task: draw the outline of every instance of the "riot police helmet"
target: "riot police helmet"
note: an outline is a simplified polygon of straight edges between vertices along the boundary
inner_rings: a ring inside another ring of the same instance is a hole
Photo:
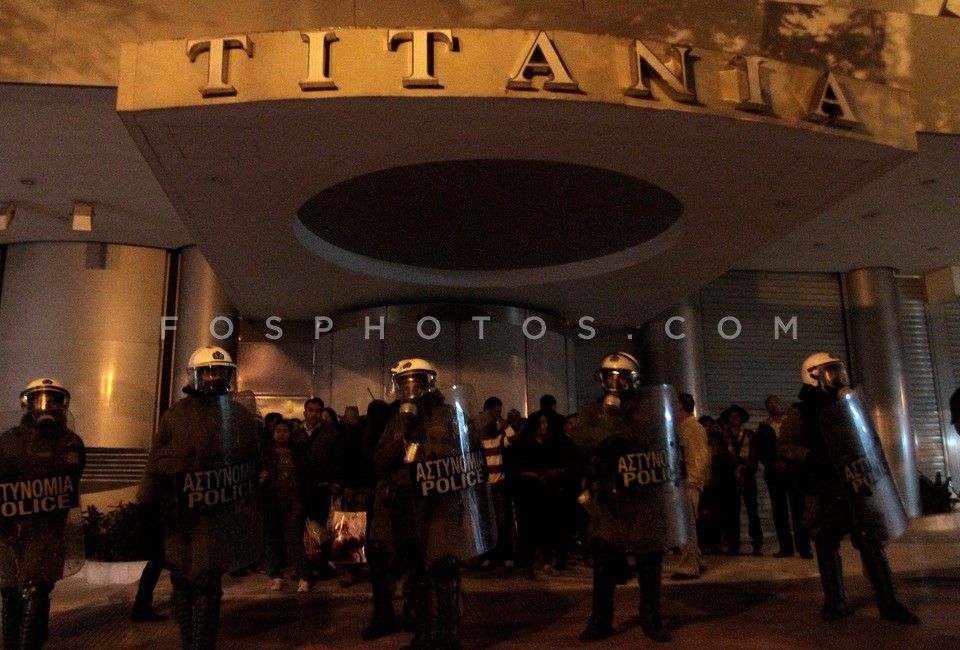
[[[820,352],[809,356],[802,364],[801,377],[804,384],[817,387],[827,392],[835,393],[850,386],[845,364],[837,357],[827,352]]]
[[[409,400],[438,391],[436,381],[437,372],[430,362],[419,358],[402,359],[390,370],[397,393],[397,397],[403,400]]]
[[[595,374],[595,378],[602,386],[606,393],[617,394],[635,387],[639,380],[639,365],[637,360],[633,355],[623,352],[617,352],[606,355],[602,360]]]
[[[54,378],[45,377],[36,379],[30,382],[20,395],[21,406],[24,412],[37,413],[51,411],[65,411],[69,408],[70,394],[60,381]]]
[[[219,347],[207,345],[199,348],[194,351],[189,359],[187,372],[190,377],[190,384],[193,389],[206,395],[212,395],[236,392],[236,365],[227,351]]]

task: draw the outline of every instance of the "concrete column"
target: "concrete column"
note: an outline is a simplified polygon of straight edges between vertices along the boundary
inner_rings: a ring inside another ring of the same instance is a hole
[[[852,381],[863,396],[882,443],[908,515],[915,518],[921,514],[915,443],[910,424],[906,395],[904,363],[898,325],[898,289],[892,268],[860,268],[844,275],[845,311],[849,336]]]
[[[71,410],[77,431],[88,447],[148,448],[152,434],[157,388],[159,324],[163,301],[166,250],[113,244],[69,242],[39,242],[8,245],[0,306],[0,420],[4,429],[20,420],[19,394],[29,381],[44,376],[60,379],[71,393]]]
[[[180,261],[173,370],[171,377],[171,403],[184,396],[181,391],[187,380],[187,368],[190,355],[197,348],[206,345],[214,345],[226,349],[236,362],[240,325],[238,312],[226,295],[220,282],[197,247],[191,246],[180,250]]]
[[[669,384],[674,386],[678,393],[685,392],[695,397],[697,415],[710,412],[707,400],[704,366],[699,294],[693,294],[659,316],[645,323],[641,333],[641,371],[643,384]]]

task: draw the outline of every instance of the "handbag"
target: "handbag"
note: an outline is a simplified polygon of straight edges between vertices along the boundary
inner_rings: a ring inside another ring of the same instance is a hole
[[[307,518],[305,524],[303,536],[303,540],[306,557],[309,561],[318,561],[321,557],[321,547],[330,537],[328,531],[317,522]]]
[[[360,564],[366,562],[365,552],[366,518],[366,512],[357,512],[335,509],[331,508],[327,524],[327,532],[331,540],[330,561],[337,564]]]

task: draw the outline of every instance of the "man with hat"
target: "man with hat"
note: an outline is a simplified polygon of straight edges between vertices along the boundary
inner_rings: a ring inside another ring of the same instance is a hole
[[[751,443],[754,432],[743,425],[751,418],[746,410],[733,403],[719,418],[725,423],[725,437],[727,457],[734,469],[736,481],[735,487],[725,494],[724,517],[724,534],[727,544],[727,552],[731,555],[737,555],[741,544],[740,523],[741,502],[745,505],[749,522],[748,531],[752,543],[753,555],[762,556],[763,535],[758,512],[758,491],[756,477],[758,464]]]

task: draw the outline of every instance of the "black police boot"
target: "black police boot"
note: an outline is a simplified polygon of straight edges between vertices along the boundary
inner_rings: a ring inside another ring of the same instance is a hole
[[[365,640],[371,640],[393,634],[397,631],[393,602],[393,593],[395,583],[392,590],[388,562],[388,548],[381,542],[375,540],[369,542],[367,546],[367,559],[369,568],[373,603],[373,611],[371,620],[368,626],[361,631],[361,637]]]
[[[885,551],[879,542],[864,543],[860,550],[861,556],[876,595],[881,618],[886,620],[904,624],[919,624],[919,618],[905,607],[899,600]]]
[[[670,631],[663,626],[660,608],[661,590],[662,552],[656,552],[638,555],[638,581],[640,589],[639,617],[642,630],[645,636],[657,642],[669,642],[672,638]]]
[[[20,633],[19,650],[40,650],[48,637],[48,625],[50,604],[49,593],[52,588],[47,582],[28,586],[22,593],[23,603],[23,612]]]
[[[416,627],[414,636],[409,646],[409,650],[417,650],[432,649],[436,647],[437,632],[436,628],[437,624],[436,615],[433,608],[432,597],[433,588],[427,576],[422,575],[410,578],[410,601],[414,613]]]
[[[847,605],[842,574],[842,562],[838,547],[829,543],[816,542],[815,546],[819,572],[824,595],[824,601],[820,614],[821,618],[826,621],[835,620],[849,616],[852,612]]]
[[[407,597],[405,598],[402,610],[402,629],[407,632],[416,632],[417,628],[417,612],[408,591]]]
[[[438,629],[437,634],[437,647],[443,650],[457,650],[461,649],[460,632],[461,617],[460,604],[460,590],[459,559],[453,556],[446,556],[435,562],[431,571],[436,592]]]
[[[0,588],[0,596],[2,596],[2,622],[3,650],[17,650],[19,646],[21,625],[23,612],[23,599],[15,587]]]
[[[408,573],[403,583],[402,590],[403,603],[402,608],[402,630],[406,632],[416,632],[417,628],[416,617],[416,610],[413,602],[412,591],[412,584],[415,579]],[[396,589],[395,583],[392,589]]]
[[[192,642],[189,648],[193,650],[212,650],[215,646],[218,627],[220,604],[221,597],[212,594],[197,595],[194,601],[193,614],[193,635]]]
[[[195,581],[195,589],[193,605],[192,629],[193,635],[189,649],[194,650],[212,650],[215,646],[218,627],[222,590],[220,584],[220,575],[215,573],[202,573]]]
[[[193,608],[195,592],[195,587],[192,581],[179,571],[175,566],[170,566],[170,579],[173,587],[172,602],[175,618],[177,622],[181,640],[181,647],[186,650],[191,648],[193,637]]]
[[[193,593],[191,589],[180,589],[174,588],[172,599],[174,613],[178,626],[180,634],[182,648],[187,649],[191,647],[193,635]]]
[[[617,574],[620,563],[617,550],[609,543],[597,540],[591,545],[593,569],[592,611],[585,630],[579,636],[580,642],[591,642],[605,638],[615,634],[612,625],[614,609],[614,596],[615,588],[618,578]]]

